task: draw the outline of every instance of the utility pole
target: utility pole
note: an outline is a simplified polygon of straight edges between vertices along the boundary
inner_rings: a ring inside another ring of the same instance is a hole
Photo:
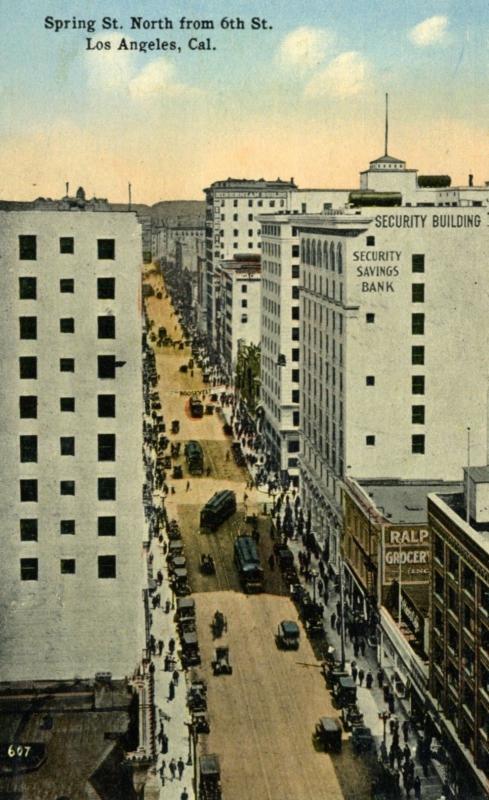
[[[345,615],[344,592],[344,582],[343,561],[340,554],[339,568],[340,590],[340,608],[341,612],[340,629],[341,657],[341,669],[343,670],[345,666]]]
[[[385,99],[385,156],[389,155],[388,154],[388,95],[386,92]]]
[[[470,436],[471,428],[467,426],[467,470],[466,493],[466,520],[467,524],[470,524],[470,446],[471,448]]]

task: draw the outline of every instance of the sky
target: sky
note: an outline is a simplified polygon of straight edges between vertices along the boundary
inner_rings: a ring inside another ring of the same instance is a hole
[[[166,199],[203,199],[202,189],[214,181],[232,177],[295,179],[301,188],[358,187],[358,173],[384,151],[384,97],[389,92],[389,152],[423,174],[450,173],[454,184],[465,183],[470,172],[480,184],[489,179],[489,5],[483,0],[331,0],[280,2],[276,0],[184,0],[82,0],[0,0],[1,17],[0,36],[0,199],[26,199],[63,196],[67,180],[72,194],[80,184],[88,194],[124,202],[131,182],[133,202],[151,203]],[[172,21],[173,28],[132,30],[132,19]],[[174,43],[174,49],[143,52],[120,49],[155,41]],[[102,18],[109,17],[111,28],[102,29]]]

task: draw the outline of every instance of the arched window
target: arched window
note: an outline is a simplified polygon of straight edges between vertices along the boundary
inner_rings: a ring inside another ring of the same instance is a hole
[[[324,266],[327,271],[328,268],[328,246],[327,242],[324,243],[323,254]]]
[[[335,254],[334,245],[335,244],[331,243],[330,248],[330,267],[333,272],[335,271]]]
[[[306,241],[306,263],[309,264],[311,263],[310,258],[310,241],[308,238]]]
[[[301,242],[301,261],[302,263],[306,263],[306,252],[305,241],[304,238]]]
[[[340,243],[338,243],[337,252],[337,271],[340,275],[343,271],[342,266],[342,247]]]
[[[321,243],[319,240],[317,243],[317,265],[318,267],[322,267],[322,250]]]
[[[316,244],[315,240],[312,241],[311,252],[311,263],[312,265],[316,265]]]

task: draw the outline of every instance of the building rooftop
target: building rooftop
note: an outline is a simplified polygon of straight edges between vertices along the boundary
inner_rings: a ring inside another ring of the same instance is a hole
[[[425,481],[411,481],[387,480],[362,480],[356,481],[368,495],[375,506],[389,522],[397,524],[424,524],[427,520],[427,495],[431,493],[441,493],[449,491],[458,492],[463,488],[461,482]]]
[[[402,160],[388,155],[389,154],[385,154],[377,159],[371,161],[370,164],[388,163],[389,164],[405,164],[406,162]]]
[[[297,188],[293,178],[288,181],[278,178],[274,180],[261,179],[236,178],[228,177],[226,180],[216,181],[211,184],[211,186],[204,190],[205,192],[213,189],[224,188],[231,188],[235,187],[240,189],[249,188],[253,189],[272,188]]]

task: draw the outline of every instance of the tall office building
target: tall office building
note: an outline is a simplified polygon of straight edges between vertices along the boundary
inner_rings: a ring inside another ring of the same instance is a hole
[[[134,213],[100,210],[86,202],[61,202],[58,210],[0,211],[2,376],[0,392],[2,473],[0,495],[2,517],[0,583],[0,681],[88,678],[103,670],[119,679],[133,672],[142,655],[144,630],[142,597],[143,567],[141,326],[140,303],[141,228]]]

